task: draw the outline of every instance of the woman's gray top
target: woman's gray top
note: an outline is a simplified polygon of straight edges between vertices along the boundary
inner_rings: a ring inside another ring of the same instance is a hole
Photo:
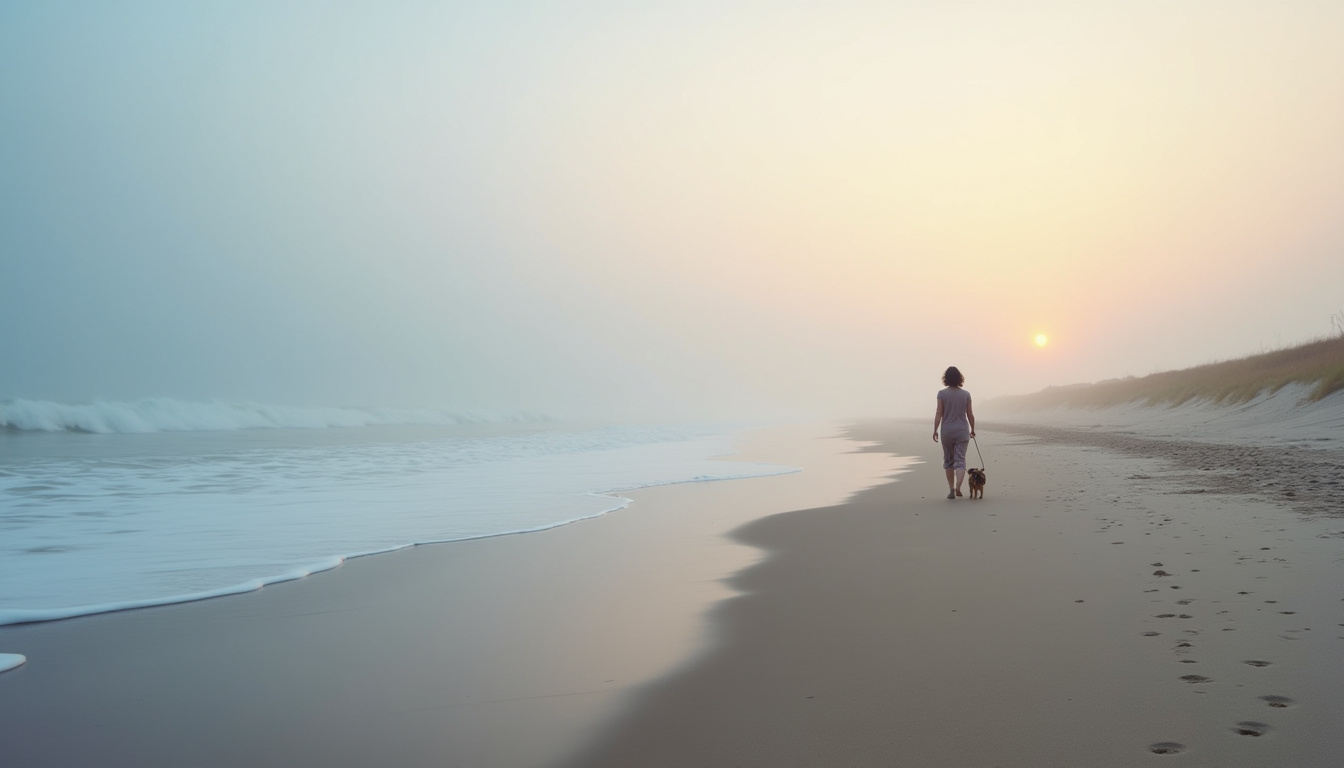
[[[939,391],[937,395],[938,400],[943,404],[943,418],[941,426],[942,437],[945,441],[948,437],[969,438],[970,428],[967,416],[967,410],[971,401],[971,396],[966,390],[956,387],[949,386]]]

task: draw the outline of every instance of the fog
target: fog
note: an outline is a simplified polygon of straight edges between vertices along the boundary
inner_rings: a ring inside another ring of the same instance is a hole
[[[960,365],[976,399],[1209,362],[1328,334],[1344,293],[1344,4],[1302,2],[964,3],[504,3],[5,3],[0,17],[0,399],[123,400],[155,396],[298,404],[519,408],[565,416],[625,418],[926,414],[943,367]]]

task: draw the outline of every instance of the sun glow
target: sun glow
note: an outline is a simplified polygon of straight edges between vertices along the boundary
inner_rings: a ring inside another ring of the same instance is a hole
[[[1034,342],[1036,346],[1041,347],[1046,346],[1049,340],[1045,334],[1037,334],[1034,338]]]

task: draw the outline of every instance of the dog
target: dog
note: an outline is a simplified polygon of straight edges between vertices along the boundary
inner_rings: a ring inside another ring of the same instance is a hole
[[[976,468],[971,468],[967,470],[969,478],[970,496],[971,499],[984,498],[984,487],[987,483],[985,470]]]

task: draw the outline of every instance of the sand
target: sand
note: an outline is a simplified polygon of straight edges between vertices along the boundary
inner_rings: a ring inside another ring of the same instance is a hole
[[[733,581],[746,595],[723,604],[714,616],[723,642],[693,667],[649,686],[644,699],[601,739],[565,763],[570,766],[1132,766],[1161,759],[1202,766],[1334,766],[1344,751],[1344,563],[1344,520],[1303,516],[1279,502],[1188,484],[1183,470],[1162,459],[982,430],[989,477],[985,501],[947,501],[926,424],[888,424],[859,429],[894,452],[924,456],[930,464],[898,482],[869,490],[841,507],[769,517],[738,531],[738,539],[773,553]]]
[[[336,571],[238,598],[0,630],[0,649],[27,654],[28,664],[0,676],[0,746],[16,765],[249,765],[646,766],[1134,766],[1151,762],[1206,766],[1335,766],[1344,744],[1344,520],[1332,515],[1328,490],[1302,503],[1245,476],[1259,471],[1285,485],[1339,461],[1338,453],[1312,451],[1305,462],[1272,463],[1242,453],[1241,464],[1203,468],[1175,441],[1026,426],[980,431],[989,477],[984,501],[946,501],[938,450],[924,421],[865,423],[854,437],[882,443],[865,456],[827,456],[799,434],[772,436],[773,460],[794,459],[816,470],[778,478],[649,489],[625,512],[549,532],[416,550],[352,562]],[[925,463],[897,476],[893,455],[920,457]]]

